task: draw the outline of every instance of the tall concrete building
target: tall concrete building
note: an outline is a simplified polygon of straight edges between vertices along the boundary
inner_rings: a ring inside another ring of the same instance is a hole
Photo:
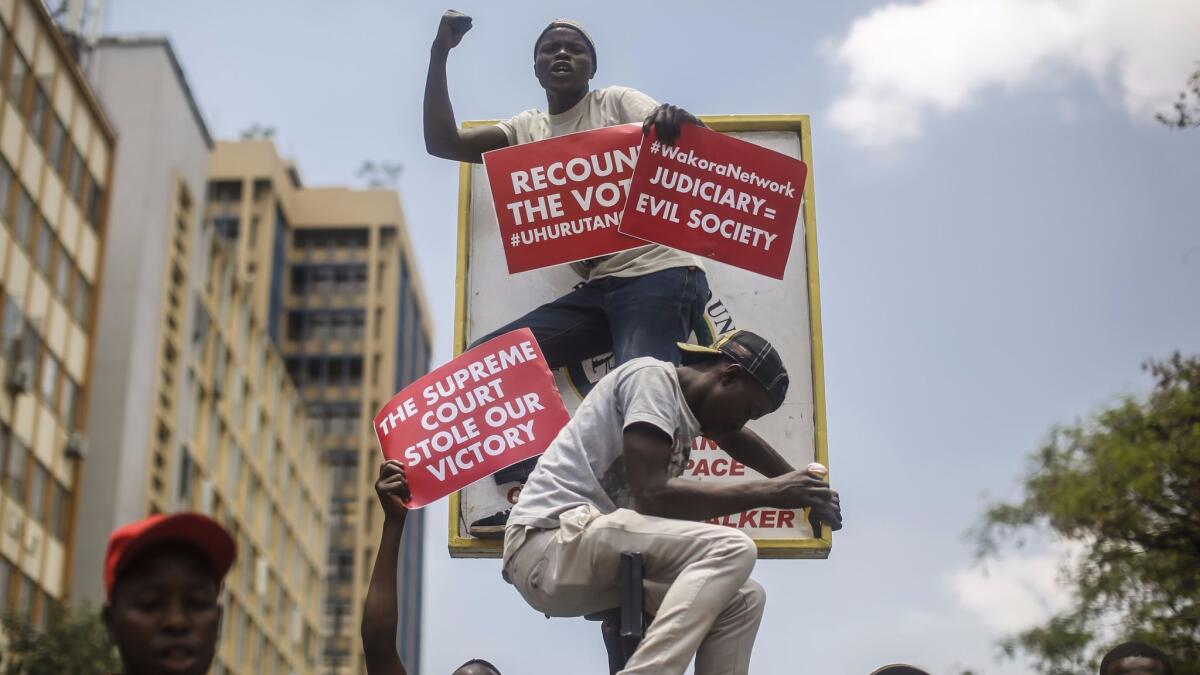
[[[214,229],[236,244],[241,272],[251,279],[249,292],[258,308],[269,315],[268,331],[282,350],[288,371],[305,401],[314,436],[330,475],[328,514],[330,532],[326,557],[322,673],[364,673],[358,635],[362,604],[382,524],[373,486],[381,458],[371,422],[376,411],[400,388],[428,371],[432,340],[430,320],[400,204],[395,191],[304,187],[295,166],[281,159],[270,141],[246,141],[216,144],[210,167],[208,219]],[[415,512],[409,516],[401,559],[399,652],[412,673],[419,669],[422,565],[423,513]]]
[[[224,524],[238,543],[238,559],[223,589],[223,631],[214,673],[318,673],[322,585],[327,531],[325,472],[318,470],[321,456],[309,429],[304,404],[270,335],[272,318],[257,297],[260,283],[244,263],[243,240],[213,226],[204,215],[212,141],[170,45],[164,39],[100,39],[85,55],[91,80],[123,141],[117,159],[97,336],[94,400],[88,428],[90,451],[84,470],[72,595],[97,603],[103,599],[100,569],[108,533],[117,526],[157,513],[185,510],[206,512]]]
[[[40,623],[51,608],[63,601],[70,584],[71,559],[76,557],[72,534],[80,529],[72,522],[79,491],[79,460],[86,448],[84,432],[97,389],[89,378],[94,339],[96,289],[100,283],[115,136],[110,124],[40,0],[0,0],[0,283],[0,314],[3,318],[0,355],[0,503],[0,610],[13,610]]]

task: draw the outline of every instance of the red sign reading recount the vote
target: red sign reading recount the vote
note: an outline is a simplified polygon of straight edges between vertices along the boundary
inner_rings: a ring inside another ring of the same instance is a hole
[[[627,124],[571,134],[488,152],[483,157],[510,274],[606,255],[643,245],[647,242],[623,235],[618,230],[642,140],[642,127],[638,124]]]
[[[375,432],[385,458],[398,460],[404,465],[411,494],[408,508],[420,508],[517,462],[543,453],[569,419],[549,368],[530,330],[520,328],[475,347],[417,380],[393,397],[375,417]]]
[[[792,157],[691,124],[683,126],[674,146],[661,143],[653,132],[644,139],[620,228],[622,233],[710,258],[781,280],[790,252],[807,173],[806,164]]]

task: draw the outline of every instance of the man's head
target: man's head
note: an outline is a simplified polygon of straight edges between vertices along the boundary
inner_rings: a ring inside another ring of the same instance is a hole
[[[232,564],[236,554],[236,545],[228,533],[216,522],[200,514],[182,513],[169,516],[158,515],[120,528],[111,534],[105,561],[104,578],[108,600],[102,614],[110,640],[117,646],[127,675],[201,675],[208,672],[214,657],[222,613],[219,598],[222,580]]]
[[[500,671],[491,663],[483,659],[472,659],[461,666],[452,673],[452,675],[501,675]]]
[[[928,672],[912,666],[904,664],[892,664],[880,668],[872,672],[871,675],[929,675]]]
[[[549,92],[564,93],[586,91],[596,71],[596,50],[591,36],[576,22],[565,19],[559,19],[550,23],[539,35],[535,42],[534,55],[534,73],[542,87]]]
[[[1162,651],[1148,644],[1136,641],[1129,641],[1114,647],[1102,659],[1099,670],[1099,675],[1174,675],[1173,666],[1168,656]]]
[[[788,374],[777,351],[762,337],[749,331],[737,330],[720,336],[711,346],[704,346],[680,343],[683,364],[697,369],[702,374],[698,389],[703,392],[693,409],[704,433],[713,437],[741,429],[750,420],[759,418],[779,408],[785,398],[789,383]]]

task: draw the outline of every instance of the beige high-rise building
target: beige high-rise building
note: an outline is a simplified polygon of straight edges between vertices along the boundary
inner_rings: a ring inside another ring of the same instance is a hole
[[[307,406],[315,444],[321,450],[329,476],[329,540],[326,552],[322,659],[322,673],[364,673],[358,633],[362,604],[382,524],[373,486],[381,456],[371,427],[374,414],[395,392],[428,370],[432,342],[430,320],[398,196],[390,189],[304,188],[294,165],[281,159],[270,141],[217,142],[209,170],[208,219],[214,230],[236,243],[239,270],[250,279],[248,293],[270,319],[267,330],[284,355],[286,366]],[[399,651],[411,673],[419,672],[420,649],[423,513],[417,512],[409,516],[401,559]]]
[[[89,402],[97,393],[89,377],[94,339],[96,289],[100,283],[115,138],[114,131],[40,0],[0,0],[0,286],[0,311],[3,321],[0,355],[0,520],[0,610],[12,610],[37,622],[44,621],[50,608],[64,600],[69,587],[76,505],[79,488],[79,458],[87,451],[83,430],[89,417]]]
[[[238,544],[237,560],[223,588],[224,620],[214,673],[319,673],[319,631],[327,526],[327,484],[319,450],[310,433],[304,404],[269,333],[271,320],[257,299],[255,277],[245,265],[240,239],[213,228],[204,215],[212,140],[169,42],[160,38],[104,38],[85,52],[89,76],[122,139],[117,159],[97,333],[92,413],[88,426],[90,451],[83,468],[72,597],[96,604],[104,600],[101,571],[107,537],[113,528],[158,512],[201,511],[226,525]]]

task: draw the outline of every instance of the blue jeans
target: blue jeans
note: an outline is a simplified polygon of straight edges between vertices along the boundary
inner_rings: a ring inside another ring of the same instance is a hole
[[[536,309],[479,339],[471,347],[518,328],[530,328],[551,368],[559,368],[611,351],[618,366],[634,358],[647,356],[678,364],[681,358],[676,343],[688,340],[694,324],[702,317],[710,292],[705,273],[696,267],[678,267],[635,277],[604,277],[585,283],[569,293]],[[536,463],[536,457],[498,472],[495,476],[498,483],[524,481]]]

